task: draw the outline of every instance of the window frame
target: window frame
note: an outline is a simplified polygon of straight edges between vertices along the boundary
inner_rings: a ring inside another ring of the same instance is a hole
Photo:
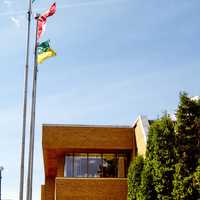
[[[118,177],[118,161],[119,155],[124,155],[126,157],[127,161],[126,165],[125,166],[125,176],[122,178],[127,178],[128,166],[129,168],[130,160],[130,152],[126,151],[122,151],[124,152],[105,152],[101,153],[97,152],[80,152],[66,153],[64,159],[65,163],[64,164],[64,177],[67,178],[121,178],[123,177]],[[102,172],[102,176],[98,177],[93,176],[95,177],[88,176],[89,174],[89,157],[88,155],[91,154],[99,154],[101,158],[101,163],[103,167],[103,155],[109,155],[113,154],[116,161],[115,174],[115,176],[113,177],[104,177],[103,174],[103,170]],[[81,177],[75,176],[75,160],[76,154],[86,154],[87,156],[87,162],[86,166],[87,172],[87,176],[86,176]],[[67,155],[71,155],[72,157],[72,176],[66,176],[66,171],[65,173],[66,167],[66,159]]]

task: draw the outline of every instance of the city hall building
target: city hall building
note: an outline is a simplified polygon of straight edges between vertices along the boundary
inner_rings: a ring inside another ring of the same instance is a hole
[[[147,118],[143,116],[139,116],[132,126],[110,126],[64,125],[43,125],[42,130],[42,139],[45,179],[45,184],[41,186],[41,199],[44,200],[127,200],[127,173],[130,162],[134,159],[137,154],[145,155],[146,141],[149,125]]]

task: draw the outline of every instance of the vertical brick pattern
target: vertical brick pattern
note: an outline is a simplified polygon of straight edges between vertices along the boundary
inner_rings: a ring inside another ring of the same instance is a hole
[[[64,177],[64,156],[61,156],[57,158],[57,177]]]
[[[45,193],[44,197],[45,195],[45,200],[54,200],[55,198],[54,199],[55,191],[55,177],[47,177],[45,183]]]
[[[45,200],[45,185],[41,185],[41,200]]]

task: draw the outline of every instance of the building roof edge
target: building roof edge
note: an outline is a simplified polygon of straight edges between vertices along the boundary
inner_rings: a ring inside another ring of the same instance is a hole
[[[135,121],[134,122],[132,126],[134,128],[139,120],[140,122],[141,120],[142,129],[145,141],[146,145],[147,143],[147,138],[150,125],[149,124],[147,116],[139,115]]]
[[[132,128],[132,126],[124,125],[95,125],[79,124],[42,124],[42,127],[46,126],[53,127],[83,127],[88,128],[86,127],[90,128],[94,128],[92,127],[97,128]]]

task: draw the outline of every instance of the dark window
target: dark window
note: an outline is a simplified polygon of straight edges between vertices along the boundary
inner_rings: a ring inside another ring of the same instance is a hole
[[[103,154],[103,177],[115,177],[117,176],[116,172],[117,168],[117,163],[116,154]]]
[[[88,154],[88,177],[102,177],[102,159],[101,154]]]
[[[115,177],[122,178],[127,177],[128,162],[128,154],[126,153],[109,153],[105,154],[95,153],[74,153],[69,154],[66,154],[65,159],[64,176],[67,177],[110,177],[114,178]]]

